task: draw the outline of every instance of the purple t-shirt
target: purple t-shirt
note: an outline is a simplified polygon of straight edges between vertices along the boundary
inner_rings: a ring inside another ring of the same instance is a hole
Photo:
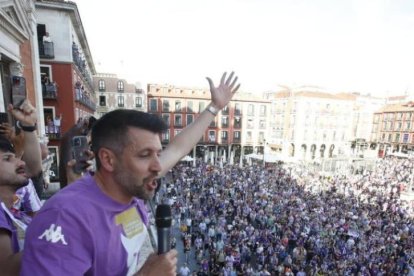
[[[113,200],[101,191],[92,176],[88,175],[63,189],[48,200],[35,217],[27,230],[22,266],[21,275],[132,275],[137,272],[139,252],[148,234],[146,226],[148,222],[147,211],[143,201],[136,199],[132,200],[130,204],[121,204]]]
[[[13,224],[12,221],[6,212],[3,208],[3,206],[0,206],[0,229],[5,230],[10,233],[12,242],[13,252],[15,253],[19,252],[19,247],[17,233],[16,228]],[[0,200],[1,204],[4,204],[1,202]]]
[[[5,230],[10,233],[11,237],[12,245],[13,252],[16,253],[23,250],[24,244],[25,233],[28,225],[31,221],[31,217],[20,211],[13,208],[9,210],[4,203],[0,201],[0,229]]]

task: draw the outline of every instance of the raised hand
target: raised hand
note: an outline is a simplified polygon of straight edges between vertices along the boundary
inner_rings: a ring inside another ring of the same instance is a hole
[[[224,108],[232,98],[235,93],[236,93],[240,86],[240,84],[236,85],[238,78],[238,76],[234,77],[234,72],[231,72],[231,73],[228,78],[226,78],[227,74],[226,71],[222,76],[220,83],[218,87],[215,87],[213,82],[208,76],[207,78],[210,88],[212,104],[217,108],[220,109]]]
[[[16,119],[21,122],[22,125],[27,126],[34,126],[37,122],[37,116],[35,107],[32,106],[30,102],[26,99],[22,105],[19,109],[13,108],[13,105],[10,104],[8,107],[8,111],[11,112],[15,119]]]

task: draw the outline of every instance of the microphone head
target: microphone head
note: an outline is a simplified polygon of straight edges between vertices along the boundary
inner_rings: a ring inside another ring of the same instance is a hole
[[[156,211],[155,221],[158,228],[167,228],[171,227],[172,221],[172,216],[171,209],[170,205],[165,204],[161,204],[157,206]]]

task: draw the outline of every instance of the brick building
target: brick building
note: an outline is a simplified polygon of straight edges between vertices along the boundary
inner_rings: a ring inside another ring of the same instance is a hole
[[[263,151],[266,135],[266,128],[268,120],[269,101],[264,100],[250,95],[245,95],[238,93],[228,106],[221,110],[204,134],[197,145],[190,154],[194,157],[203,158],[212,162],[219,161],[234,163],[243,161],[243,155],[247,153]],[[184,128],[195,120],[210,102],[210,93],[208,89],[177,87],[169,85],[148,84],[148,112],[156,114],[163,118],[170,128],[161,135],[161,140],[164,146]]]
[[[372,136],[372,142],[377,143],[378,155],[382,157],[388,154],[397,152],[405,154],[414,151],[414,102],[409,102],[407,103],[388,104],[374,114]]]
[[[95,114],[96,106],[96,97],[94,92],[92,75],[96,74],[94,65],[86,36],[76,3],[59,0],[43,0],[35,2],[37,21],[36,31],[39,54],[39,65],[38,76],[41,80],[41,89],[39,94],[43,99],[43,115],[46,133],[49,139],[49,150],[55,154],[55,158],[53,166],[54,174],[52,179],[57,181],[59,177],[57,169],[61,134],[66,132],[81,118],[85,118]]]
[[[98,99],[97,106],[97,116],[99,117],[108,112],[113,110],[122,108],[129,109],[135,109],[141,111],[146,111],[147,104],[146,103],[146,92],[137,84],[130,84],[124,79],[118,78],[116,74],[109,74],[99,73],[93,77],[94,81],[95,93]]]

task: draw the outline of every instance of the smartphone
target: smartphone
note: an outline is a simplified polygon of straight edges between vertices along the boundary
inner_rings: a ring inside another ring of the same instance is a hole
[[[20,108],[25,100],[27,96],[26,91],[26,82],[24,77],[17,76],[13,76],[11,79],[11,84],[12,89],[11,94],[11,102],[14,108]]]
[[[8,113],[4,112],[0,112],[0,124],[4,123],[8,123]]]
[[[86,136],[74,136],[72,139],[72,156],[76,161],[76,163],[74,167],[74,172],[79,174],[84,171],[87,165],[86,164],[87,159],[88,161],[88,156],[87,151],[89,148],[88,142]]]

